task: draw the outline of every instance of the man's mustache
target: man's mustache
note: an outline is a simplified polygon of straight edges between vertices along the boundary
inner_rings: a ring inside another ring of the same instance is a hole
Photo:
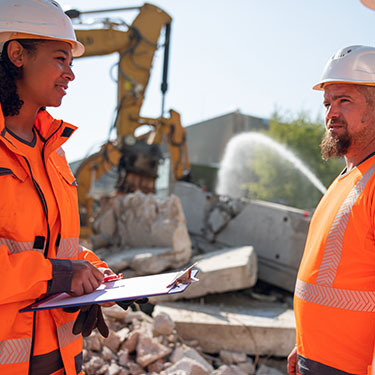
[[[327,126],[329,129],[330,125],[346,125],[346,121],[342,119],[338,118],[332,118],[327,121]]]

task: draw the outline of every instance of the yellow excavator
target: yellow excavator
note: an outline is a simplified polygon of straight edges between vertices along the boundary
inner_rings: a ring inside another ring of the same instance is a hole
[[[85,50],[83,57],[105,55],[117,52],[119,57],[117,78],[118,94],[116,119],[112,127],[116,129],[116,139],[103,144],[98,152],[85,159],[80,165],[76,173],[81,220],[82,234],[90,233],[89,220],[93,212],[93,199],[89,194],[92,184],[104,174],[117,167],[117,179],[116,190],[120,193],[127,193],[140,190],[146,193],[155,193],[155,183],[159,162],[162,157],[160,146],[163,142],[167,143],[169,151],[171,174],[175,180],[189,180],[190,168],[186,140],[186,130],[182,127],[179,113],[170,109],[168,117],[164,117],[164,97],[167,90],[167,81],[171,17],[161,9],[151,4],[145,4],[140,7],[133,7],[80,12],[73,9],[66,11],[76,24],[76,33],[78,40],[84,44]],[[163,97],[161,116],[157,118],[141,118],[140,113],[155,53],[158,47],[158,41],[163,28],[165,29],[163,74],[161,88]],[[89,29],[80,21],[83,14],[116,11],[121,10],[135,10],[139,12],[130,26],[122,22],[105,19],[100,21],[99,27],[90,25]],[[147,124],[152,130],[140,136],[135,136],[136,129]]]

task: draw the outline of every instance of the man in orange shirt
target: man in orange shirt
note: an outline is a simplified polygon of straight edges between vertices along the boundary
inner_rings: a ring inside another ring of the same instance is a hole
[[[321,147],[323,160],[333,157],[344,157],[347,166],[334,181],[318,205],[311,222],[304,253],[297,278],[294,303],[297,332],[297,345],[288,358],[288,373],[307,375],[340,375],[351,374],[362,375],[373,374],[375,339],[375,48],[364,46],[350,46],[339,51],[328,61],[320,81],[312,88],[324,91],[324,98],[326,131]]]

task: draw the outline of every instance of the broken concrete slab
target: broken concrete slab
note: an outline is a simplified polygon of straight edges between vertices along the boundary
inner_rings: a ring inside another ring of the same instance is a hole
[[[295,282],[299,264],[302,256],[310,219],[309,213],[303,210],[269,202],[249,200],[244,198],[237,199],[221,196],[208,195],[193,184],[178,182],[175,187],[175,194],[180,198],[185,214],[189,232],[192,238],[193,243],[199,242],[199,250],[207,248],[207,253],[215,247],[253,246],[258,256],[258,278],[269,283],[289,291],[294,291]],[[193,205],[191,197],[201,194],[201,204],[203,204],[203,197],[207,198],[205,206]],[[204,228],[198,233],[195,223],[196,219],[199,223],[199,228],[204,222]],[[199,238],[201,237],[207,238],[207,244]]]
[[[251,244],[257,252],[258,258],[258,277],[262,280],[292,292],[294,291],[295,283],[299,265],[303,251],[309,224],[309,220],[305,215],[304,211],[268,202],[253,201],[249,201],[240,214],[231,220],[223,230],[216,237],[216,241],[227,245],[238,246]]]
[[[175,294],[156,297],[152,298],[152,302],[157,303],[164,301],[171,301],[179,299],[189,299],[215,293],[222,293],[230,291],[245,289],[254,286],[257,280],[257,256],[252,246],[244,246],[239,248],[229,249],[223,249],[203,255],[193,259],[193,263],[196,262],[196,267],[199,271],[197,276],[199,282],[191,284],[185,292]]]
[[[218,306],[176,302],[169,302],[154,306],[154,315],[164,311],[172,318],[176,325],[176,331],[184,340],[197,340],[202,350],[208,353],[217,353],[223,350],[242,352],[251,355],[262,355],[287,356],[296,343],[294,312],[283,305],[272,303],[254,303],[244,307],[234,306],[227,307],[222,305]]]
[[[173,265],[174,265],[174,260],[171,254],[171,248],[139,248],[137,249],[128,249],[112,252],[107,252],[100,257],[102,258],[114,272],[118,273],[128,268],[131,268],[137,271],[136,274],[140,275],[153,274],[158,273]]]
[[[103,259],[114,272],[118,273],[127,269],[130,268],[135,271],[134,275],[151,275],[162,272],[167,269],[171,269],[175,267],[181,267],[187,263],[186,254],[180,254],[173,252],[172,248],[166,247],[168,248],[157,248],[135,249],[118,249],[115,251],[107,251],[101,253],[101,259]]]

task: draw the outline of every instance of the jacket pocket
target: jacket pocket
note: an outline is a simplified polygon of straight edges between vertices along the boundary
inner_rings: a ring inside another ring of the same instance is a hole
[[[0,166],[0,177],[5,176],[10,176],[15,178],[23,182],[25,179],[27,175],[26,172],[25,172],[21,170],[16,170],[18,171],[9,168],[3,167]]]
[[[52,161],[56,169],[65,182],[72,186],[77,186],[77,184],[76,179],[71,170],[65,158],[66,157],[57,156],[52,159]]]

